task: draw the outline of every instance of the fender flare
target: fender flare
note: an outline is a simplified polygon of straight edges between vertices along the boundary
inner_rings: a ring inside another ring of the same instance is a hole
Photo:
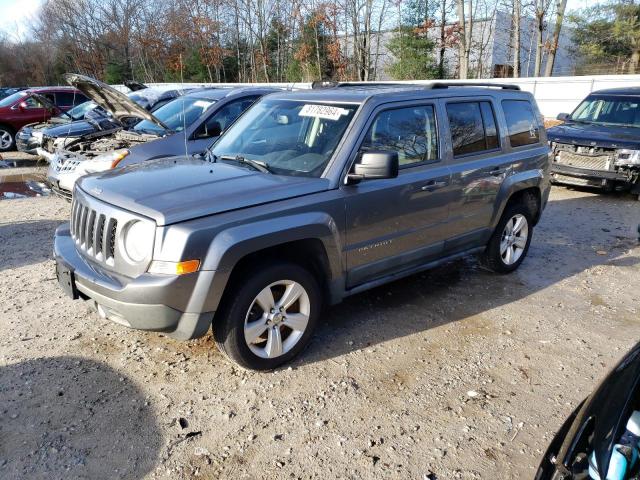
[[[497,202],[498,208],[494,209],[494,214],[491,221],[491,230],[494,230],[500,220],[510,198],[519,191],[531,188],[536,188],[540,191],[541,203],[540,208],[543,209],[543,192],[545,189],[545,181],[548,185],[549,181],[543,170],[537,169],[520,172],[507,176],[502,184],[497,196]]]
[[[215,311],[227,286],[231,273],[240,260],[250,254],[272,247],[296,241],[313,239],[321,242],[326,254],[330,276],[327,280],[331,282],[343,276],[343,256],[338,225],[329,214],[322,212],[307,212],[248,223],[229,228],[217,234],[209,246],[200,270],[215,270],[212,283],[204,301],[203,311]]]

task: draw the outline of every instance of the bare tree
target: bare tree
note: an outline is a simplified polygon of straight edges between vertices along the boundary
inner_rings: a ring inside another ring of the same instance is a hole
[[[552,76],[553,69],[556,55],[558,49],[559,39],[564,19],[567,2],[567,0],[556,0],[556,18],[554,31],[545,68],[545,76]]]
[[[473,0],[467,0],[468,6],[468,19],[465,18],[465,0],[456,0],[459,29],[459,43],[458,47],[459,61],[459,79],[467,79],[469,72],[469,62],[473,30]]]

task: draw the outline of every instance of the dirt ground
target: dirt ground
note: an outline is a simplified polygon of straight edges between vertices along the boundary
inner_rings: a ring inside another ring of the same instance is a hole
[[[68,300],[56,284],[51,256],[53,231],[69,216],[69,203],[52,197],[0,200],[0,479],[192,479],[297,479],[476,479],[532,478],[544,449],[563,420],[606,372],[640,337],[640,247],[637,241],[640,203],[630,196],[553,188],[551,200],[535,233],[528,258],[516,273],[502,277],[479,269],[473,257],[352,297],[327,313],[309,348],[289,367],[270,373],[245,372],[229,363],[217,352],[210,336],[195,342],[177,342],[160,334],[133,331],[99,318],[79,302]]]

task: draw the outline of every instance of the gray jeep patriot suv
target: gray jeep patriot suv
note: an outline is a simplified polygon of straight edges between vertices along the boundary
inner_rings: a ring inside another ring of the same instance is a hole
[[[251,369],[270,369],[295,357],[308,343],[325,304],[334,304],[348,296],[470,253],[480,253],[485,266],[499,273],[510,273],[522,263],[549,193],[549,148],[533,96],[509,85],[488,87],[439,83],[426,86],[347,86],[267,95],[239,118],[202,157],[174,157],[83,177],[76,185],[70,223],[57,228],[54,247],[59,283],[70,296],[88,301],[101,316],[133,328],[166,332],[179,340],[203,336],[212,325],[218,347],[238,364]]]

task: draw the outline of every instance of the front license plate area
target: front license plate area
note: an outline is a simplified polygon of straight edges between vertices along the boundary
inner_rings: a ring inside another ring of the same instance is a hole
[[[60,286],[66,294],[74,300],[79,298],[77,289],[75,283],[74,273],[62,263],[56,261],[56,274],[58,282]]]

